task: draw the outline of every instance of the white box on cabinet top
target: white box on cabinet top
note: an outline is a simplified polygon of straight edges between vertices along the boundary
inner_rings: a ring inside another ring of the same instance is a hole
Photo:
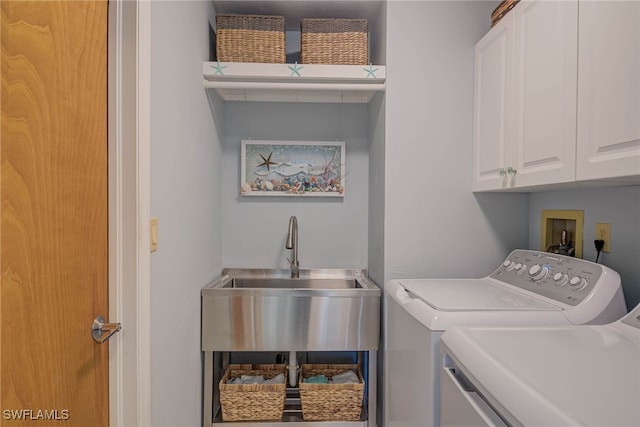
[[[521,2],[476,45],[474,121],[473,191],[548,189],[562,184],[571,186],[580,181],[609,179],[618,182],[636,182],[640,176],[640,2],[572,1],[552,2],[537,0]]]
[[[615,2],[599,1],[580,2],[579,38],[578,125],[577,180],[585,180],[640,175],[640,1]]]
[[[515,188],[571,181],[575,180],[576,113],[575,105],[577,78],[577,2],[523,1],[504,18],[476,45],[475,56],[476,65],[475,72],[473,190],[489,190]]]

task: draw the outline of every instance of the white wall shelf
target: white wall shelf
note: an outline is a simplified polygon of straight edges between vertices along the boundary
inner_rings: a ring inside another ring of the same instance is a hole
[[[308,64],[279,64],[204,62],[203,67],[204,88],[215,90],[224,101],[295,102],[338,103],[369,103],[377,93],[385,90],[386,69],[384,65],[330,65]]]

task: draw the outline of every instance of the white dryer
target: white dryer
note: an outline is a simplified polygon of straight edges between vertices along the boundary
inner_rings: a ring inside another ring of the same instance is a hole
[[[476,427],[481,426],[625,426],[640,426],[640,304],[632,312],[619,321],[606,325],[589,325],[554,327],[510,328],[453,328],[442,335],[444,366],[441,389],[442,426]]]
[[[440,349],[441,336],[447,329],[457,326],[553,326],[579,324],[605,324],[621,318],[626,312],[619,275],[607,267],[580,259],[530,250],[514,250],[492,275],[479,279],[399,279],[388,282],[385,287],[384,406],[384,427],[417,427],[438,426],[440,422],[440,374],[442,367]]]

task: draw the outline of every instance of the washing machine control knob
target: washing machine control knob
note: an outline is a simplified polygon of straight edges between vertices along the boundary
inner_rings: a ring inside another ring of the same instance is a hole
[[[521,275],[527,271],[528,267],[526,264],[522,264],[518,263],[516,266],[516,273],[520,275]]]
[[[554,283],[555,281],[556,286],[563,286],[567,284],[569,280],[569,278],[567,274],[558,272],[553,277]]]
[[[571,287],[574,291],[579,291],[583,289],[588,285],[588,281],[584,278],[578,277],[580,276],[575,276],[574,278],[573,276],[569,282]]]
[[[505,267],[505,268],[509,266],[512,262],[513,261],[511,261],[507,259],[507,261],[506,259],[503,263],[503,267]]]
[[[534,281],[538,281],[544,279],[549,272],[549,266],[545,265],[535,264],[529,270],[529,274]]]
[[[516,267],[516,263],[512,261],[511,260],[507,266],[505,266],[505,270],[507,271],[511,271],[515,269]]]

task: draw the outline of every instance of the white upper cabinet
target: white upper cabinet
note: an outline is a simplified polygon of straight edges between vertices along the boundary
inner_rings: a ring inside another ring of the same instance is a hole
[[[640,181],[640,1],[561,1],[523,0],[492,29],[476,46],[474,125],[474,191],[509,189],[531,191],[559,188],[560,183],[566,188],[579,182],[594,181],[601,183],[636,183]]]
[[[475,191],[517,188],[571,181],[575,179],[577,56],[577,2],[522,1],[484,37],[477,43],[475,51],[474,151],[474,176],[473,187]]]
[[[499,188],[506,184],[506,173],[505,168],[508,162],[507,147],[510,107],[512,71],[511,66],[513,43],[513,26],[502,21],[476,45],[475,52],[474,110],[473,161],[474,190],[482,190]]]
[[[515,28],[513,102],[513,116],[514,133],[511,141],[514,150],[510,165],[516,171],[511,185],[519,187],[573,181],[575,177],[576,115],[578,4],[573,1],[525,1],[512,10]]]
[[[584,180],[635,176],[640,175],[640,1],[616,1],[580,2],[578,114],[577,180]]]

